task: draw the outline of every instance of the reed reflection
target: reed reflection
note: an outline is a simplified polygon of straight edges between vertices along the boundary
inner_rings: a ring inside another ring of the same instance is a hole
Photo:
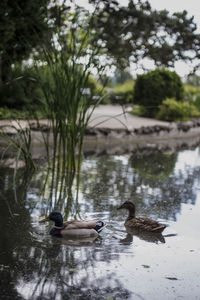
[[[44,165],[38,166],[33,179],[30,186],[30,190],[33,190],[35,195],[37,198],[36,208],[40,210],[40,215],[45,216],[49,215],[53,211],[60,211],[64,216],[66,220],[70,217],[79,217],[79,205],[78,201],[79,189],[79,171],[75,172],[74,169],[67,169],[60,168],[62,161],[61,156],[57,160],[53,160],[51,165],[45,163]]]
[[[3,167],[0,168],[0,212],[1,222],[0,233],[1,237],[0,250],[1,292],[4,297],[8,295],[14,299],[75,299],[79,296],[79,299],[103,299],[108,298],[131,299],[131,293],[125,289],[121,280],[119,271],[110,266],[112,262],[118,263],[121,254],[129,248],[133,252],[134,241],[138,238],[151,243],[164,243],[164,239],[153,239],[148,236],[138,236],[132,232],[124,232],[114,239],[111,230],[111,225],[114,234],[124,219],[117,211],[116,207],[125,200],[134,200],[137,207],[138,215],[142,214],[151,217],[175,220],[177,214],[181,209],[181,203],[195,203],[196,197],[194,187],[199,177],[199,166],[174,172],[175,156],[167,157],[174,160],[165,176],[151,176],[155,167],[149,163],[148,176],[145,176],[142,164],[133,163],[131,158],[127,157],[104,156],[95,159],[91,158],[84,162],[79,178],[71,175],[67,177],[63,173],[55,174],[52,181],[52,170],[43,166],[32,175],[21,169],[14,175],[15,170]],[[105,217],[110,225],[102,238],[83,242],[51,238],[49,234],[49,228],[41,228],[38,222],[34,223],[32,217],[42,215],[55,209],[65,212],[65,219],[84,214],[88,217],[100,215]],[[167,161],[162,166],[162,160],[158,160],[163,174]],[[151,154],[142,160],[151,160]],[[16,179],[13,186],[13,174]]]
[[[130,294],[122,285],[115,274],[108,272],[102,276],[98,273],[95,275],[98,264],[109,263],[113,258],[112,253],[115,252],[115,259],[117,258],[116,253],[117,247],[114,251],[112,245],[107,246],[107,251],[102,251],[102,247],[106,247],[102,237],[95,240],[74,241],[55,238],[51,238],[46,231],[41,231],[39,224],[36,226],[31,219],[31,215],[37,207],[39,203],[31,201],[30,194],[41,188],[42,184],[40,173],[33,175],[34,179],[33,181],[27,176],[22,177],[24,170],[18,170],[18,174],[19,182],[13,186],[13,171],[15,170],[0,168],[1,180],[0,189],[4,191],[1,195],[1,217],[2,225],[0,229],[1,240],[0,247],[1,283],[1,288],[2,294],[6,299],[6,296],[16,299],[55,299],[58,297],[69,299],[76,299],[76,295],[79,294],[80,298],[89,297],[92,295],[93,299],[99,299],[119,294],[122,299],[125,295],[130,296]],[[13,194],[16,194],[16,202]]]
[[[27,203],[27,191],[32,175],[33,174],[23,167],[16,172],[16,170],[1,166],[0,169],[0,217],[1,221],[0,232],[1,239],[0,240],[0,262],[1,280],[0,287],[3,298],[9,297],[13,297],[13,299],[20,299],[20,298],[16,290],[16,284],[19,275],[15,270],[22,267],[22,261],[19,260],[19,256],[24,256],[24,249],[27,245],[27,241],[30,242],[32,238],[31,233],[31,223],[30,212],[26,205]]]

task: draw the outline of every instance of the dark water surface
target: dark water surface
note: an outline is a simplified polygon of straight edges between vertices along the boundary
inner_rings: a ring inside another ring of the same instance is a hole
[[[40,196],[43,170],[36,172],[30,180],[18,177],[17,186],[12,176],[16,174],[13,169],[5,168],[0,168],[0,275],[0,299],[73,299],[123,300],[128,299],[200,299],[200,274],[199,269],[200,249],[200,152],[198,147],[193,150],[187,150],[175,153],[161,153],[157,151],[152,154],[141,154],[114,156],[88,157],[83,161],[79,194],[79,217],[84,219],[101,218],[108,224],[97,240],[66,240],[50,237],[48,233],[52,225],[42,225],[38,222],[48,209],[50,204],[43,200],[49,197],[47,188],[43,198]],[[135,202],[138,216],[144,216],[154,218],[169,225],[161,236],[134,235],[127,233],[123,224],[127,213],[115,210],[125,200],[131,200]]]

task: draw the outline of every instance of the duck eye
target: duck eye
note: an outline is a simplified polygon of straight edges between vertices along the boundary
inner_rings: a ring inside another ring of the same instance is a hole
[[[51,217],[55,217],[56,215],[53,211],[50,215]]]

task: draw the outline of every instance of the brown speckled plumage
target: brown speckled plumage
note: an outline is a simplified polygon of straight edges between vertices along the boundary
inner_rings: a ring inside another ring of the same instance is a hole
[[[139,231],[154,232],[161,233],[166,227],[166,225],[160,223],[154,220],[148,218],[136,217],[135,216],[135,206],[132,202],[128,201],[127,201],[121,205],[118,209],[126,209],[129,211],[129,215],[124,224],[126,227],[133,228]]]

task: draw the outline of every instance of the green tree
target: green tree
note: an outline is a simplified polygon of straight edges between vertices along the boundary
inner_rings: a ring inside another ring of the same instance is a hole
[[[187,78],[187,84],[192,86],[199,87],[200,85],[200,76],[199,76],[195,74],[189,74]]]
[[[115,71],[114,77],[115,83],[120,84],[124,84],[126,81],[131,80],[133,79],[132,75],[128,72],[130,71],[125,70],[121,70],[117,69]]]
[[[10,79],[11,73],[11,66],[16,63],[28,58],[34,47],[35,48],[42,43],[41,42],[47,34],[48,30],[47,17],[47,6],[49,2],[48,0],[32,0],[28,1],[24,0],[15,0],[11,1],[3,0],[0,3],[0,37],[1,35],[0,44],[0,84],[8,84]]]
[[[164,179],[168,178],[173,172],[177,158],[177,153],[167,154],[169,153],[164,153],[156,151],[157,152],[146,154],[148,155],[140,155],[134,154],[130,159],[130,165],[141,175],[145,178],[154,179],[152,180]]]
[[[193,56],[198,55],[200,40],[200,35],[196,33],[196,25],[193,20],[193,17],[189,17],[186,11],[170,15],[167,10],[157,11],[152,9],[148,1],[136,1],[130,0],[127,6],[122,6],[116,1],[103,0],[97,8],[93,26],[96,32],[93,41],[94,45],[101,44],[104,49],[114,60],[117,65],[123,67],[129,66],[131,61],[136,63],[141,59],[147,57],[153,60],[157,66],[173,66],[175,61],[180,59],[185,60],[193,59],[187,50],[191,50]],[[91,0],[90,2],[95,4],[99,1]]]

